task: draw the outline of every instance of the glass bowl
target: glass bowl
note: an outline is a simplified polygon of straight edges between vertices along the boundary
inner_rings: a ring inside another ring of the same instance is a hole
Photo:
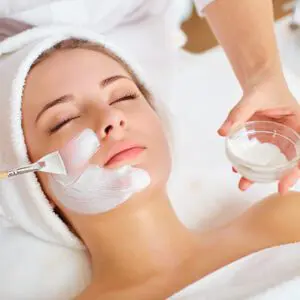
[[[300,136],[292,129],[282,124],[270,121],[252,121],[245,124],[226,137],[226,154],[235,169],[244,177],[255,182],[266,183],[278,180],[287,172],[296,166],[300,157]]]

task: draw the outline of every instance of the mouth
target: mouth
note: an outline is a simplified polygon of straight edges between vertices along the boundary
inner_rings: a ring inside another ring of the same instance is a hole
[[[135,159],[143,152],[144,152],[146,148],[142,146],[136,145],[127,146],[120,146],[116,148],[118,149],[112,149],[111,153],[109,155],[104,164],[104,167],[111,167],[118,163],[124,162],[127,161],[131,161]]]

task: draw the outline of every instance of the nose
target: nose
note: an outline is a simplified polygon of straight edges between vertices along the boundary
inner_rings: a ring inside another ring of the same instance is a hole
[[[99,133],[101,139],[108,138],[108,137],[112,139],[119,140],[123,138],[124,136],[125,130],[127,126],[127,121],[123,112],[119,110],[114,109],[110,109],[106,111],[105,111],[101,117],[101,123],[99,127],[98,128],[98,135]]]

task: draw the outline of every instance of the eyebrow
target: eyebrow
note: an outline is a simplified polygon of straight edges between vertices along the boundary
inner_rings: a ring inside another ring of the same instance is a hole
[[[74,100],[74,96],[70,94],[68,94],[60,97],[46,104],[43,108],[38,114],[36,118],[35,123],[39,122],[38,121],[45,112],[49,109],[57,105],[65,103],[70,102],[73,100]],[[132,79],[126,76],[122,75],[114,75],[116,76],[112,76],[105,79],[100,82],[100,86],[101,88],[105,88],[111,84],[117,81],[117,80],[124,79],[132,80]]]
[[[112,76],[105,79],[101,81],[100,85],[103,89],[104,88],[118,80],[123,79],[125,79],[132,80],[132,79],[126,76],[122,75],[114,75],[116,76]]]
[[[73,100],[73,96],[70,94],[66,95],[64,95],[46,104],[43,108],[39,113],[36,118],[35,123],[39,122],[38,121],[45,112],[49,109],[59,104],[60,104],[72,101]]]

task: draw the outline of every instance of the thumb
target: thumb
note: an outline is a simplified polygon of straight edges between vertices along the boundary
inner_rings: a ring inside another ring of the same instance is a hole
[[[256,109],[250,102],[245,99],[243,99],[231,110],[226,119],[218,131],[219,135],[223,136],[227,136],[230,132],[232,130],[237,127],[246,122],[253,116],[256,111]]]

